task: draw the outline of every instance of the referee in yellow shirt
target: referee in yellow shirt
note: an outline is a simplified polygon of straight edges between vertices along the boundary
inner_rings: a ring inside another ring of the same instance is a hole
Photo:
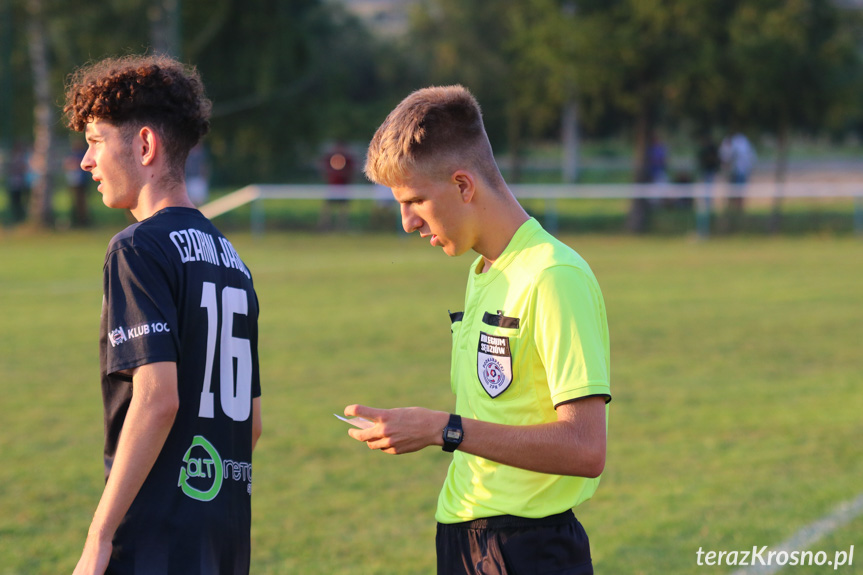
[[[454,456],[437,503],[437,562],[439,575],[546,573],[577,575],[593,573],[588,537],[571,510],[594,494],[605,464],[607,419],[610,388],[609,334],[603,297],[589,265],[574,251],[554,238],[526,213],[509,190],[496,165],[477,101],[463,86],[452,86],[421,89],[398,104],[377,131],[368,150],[365,172],[371,181],[390,187],[400,205],[404,230],[415,231],[452,257],[473,250],[480,255],[469,269],[464,310],[451,314],[452,341],[451,385],[457,401],[454,414],[419,408],[379,409],[358,405],[347,406],[344,414],[372,420],[374,427],[350,430],[352,437],[386,453],[399,455],[437,444]]]

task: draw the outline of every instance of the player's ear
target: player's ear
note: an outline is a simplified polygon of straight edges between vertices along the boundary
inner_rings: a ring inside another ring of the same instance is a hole
[[[452,176],[452,180],[456,186],[457,186],[463,202],[468,203],[472,201],[476,190],[476,183],[474,175],[470,172],[465,170],[456,170]]]
[[[156,132],[148,126],[144,126],[138,132],[136,140],[136,146],[140,159],[142,165],[152,165],[156,157],[157,151],[161,143]]]

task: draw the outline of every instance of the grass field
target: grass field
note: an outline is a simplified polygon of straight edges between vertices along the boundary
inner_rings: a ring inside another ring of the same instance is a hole
[[[612,337],[612,401],[607,468],[596,496],[576,510],[591,537],[597,574],[731,573],[732,567],[696,567],[697,549],[730,550],[777,544],[863,490],[863,289],[863,242],[836,237],[722,239],[699,243],[681,237],[639,239],[610,236],[565,236],[592,265],[605,294]],[[417,238],[392,235],[322,236],[273,233],[260,240],[234,233],[232,240],[254,273],[261,304],[261,352],[265,430],[256,452],[252,573],[401,574],[434,572],[434,506],[449,458],[437,448],[395,458],[373,452],[348,438],[346,426],[331,415],[353,401],[384,407],[415,405],[450,410],[448,309],[461,309],[468,257],[449,259]],[[0,313],[0,575],[71,573],[101,491],[102,432],[97,343],[102,258],[111,230],[82,233],[0,236]],[[838,572],[863,574],[863,519],[859,518],[812,547],[830,554],[856,545],[855,564]],[[785,569],[793,574],[833,572],[826,566]]]

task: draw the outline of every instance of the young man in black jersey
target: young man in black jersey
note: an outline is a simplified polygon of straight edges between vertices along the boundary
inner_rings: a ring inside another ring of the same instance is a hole
[[[104,407],[106,484],[74,574],[117,573],[249,574],[252,452],[261,430],[258,354],[258,302],[251,275],[230,242],[194,206],[186,192],[183,167],[190,149],[208,132],[210,105],[197,72],[163,55],[104,60],[76,71],[68,83],[64,110],[71,128],[84,134],[89,147],[80,165],[92,175],[107,207],[129,210],[137,222],[115,236],[108,246],[103,272],[103,302],[100,335],[100,361]]]

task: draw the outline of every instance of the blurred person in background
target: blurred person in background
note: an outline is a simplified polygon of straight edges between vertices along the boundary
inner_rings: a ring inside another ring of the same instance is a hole
[[[18,223],[24,220],[26,216],[25,207],[30,189],[30,155],[26,146],[20,142],[16,142],[8,160],[6,182],[10,219],[12,223]]]
[[[353,180],[356,163],[348,147],[342,141],[336,141],[332,147],[327,151],[322,160],[322,168],[328,188],[328,195],[342,195],[344,191],[343,186],[349,185]],[[346,230],[348,226],[349,206],[349,199],[336,197],[325,199],[319,219],[318,229],[322,231],[328,231],[334,228],[341,231]]]
[[[668,170],[668,150],[666,145],[658,133],[654,133],[652,137],[647,156],[647,170],[650,183],[665,183],[669,181]]]
[[[705,197],[700,200],[703,206],[702,212],[702,217],[706,218],[706,222],[702,222],[702,233],[705,231],[704,226],[709,226],[710,216],[712,205],[713,188],[717,175],[721,168],[722,164],[719,153],[719,148],[709,132],[704,132],[699,136],[699,140],[696,159],[700,179],[704,183]]]
[[[86,145],[77,139],[72,143],[72,148],[64,160],[64,170],[66,177],[66,181],[72,195],[72,202],[71,225],[75,227],[85,227],[90,224],[90,220],[87,203],[87,194],[91,178],[87,171],[81,169],[81,163],[86,152]]]
[[[186,185],[189,197],[196,206],[200,206],[207,202],[209,191],[209,169],[206,151],[202,143],[199,142],[189,153],[185,168]]]
[[[724,138],[719,149],[719,153],[722,164],[728,176],[729,182],[732,186],[733,196],[729,197],[726,215],[726,228],[738,226],[743,215],[745,191],[745,187],[748,182],[757,160],[757,155],[748,138],[740,130],[734,130],[732,134]]]

